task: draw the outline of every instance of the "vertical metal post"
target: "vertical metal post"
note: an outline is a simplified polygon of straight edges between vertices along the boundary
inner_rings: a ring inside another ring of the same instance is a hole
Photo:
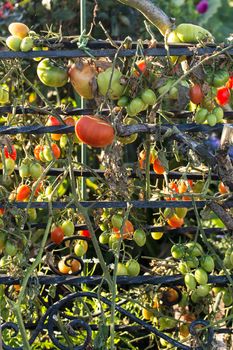
[[[86,29],[86,0],[80,0],[80,34],[82,34]],[[81,162],[82,164],[86,164],[87,160],[87,147],[85,144],[81,144]],[[85,179],[83,176],[81,179],[81,191],[82,199],[85,200],[86,198],[86,184]],[[83,97],[81,97],[81,108],[85,108],[85,101]]]

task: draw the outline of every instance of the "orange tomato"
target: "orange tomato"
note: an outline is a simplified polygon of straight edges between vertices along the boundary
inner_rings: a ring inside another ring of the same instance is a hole
[[[17,188],[16,193],[16,201],[22,201],[26,199],[30,196],[31,190],[29,186],[27,185],[21,185]]]
[[[0,216],[1,216],[5,213],[5,209],[4,208],[0,208]]]
[[[70,266],[71,264],[71,270],[72,272],[76,272],[80,270],[81,270],[81,264],[78,260],[74,259],[72,260]]]
[[[49,116],[49,118],[46,124],[46,126],[55,126],[62,125],[60,121],[57,118],[53,116]],[[62,135],[63,134],[51,134],[51,136],[52,140],[59,141]]]
[[[147,64],[145,60],[143,60],[145,59],[141,60],[136,63],[137,69],[134,70],[134,75],[138,77],[142,74],[146,76],[148,75]]]
[[[219,192],[222,194],[228,193],[229,191],[228,187],[223,184],[225,183],[221,182],[220,181],[218,188]]]
[[[180,218],[175,214],[171,216],[167,221],[168,225],[173,228],[180,228],[184,223],[184,219],[182,218]]]
[[[182,182],[181,180],[178,186],[178,191],[180,194],[185,193],[187,192],[188,188],[187,183],[186,185],[185,181],[182,180]]]
[[[51,146],[51,148],[53,152],[54,156],[56,159],[60,158],[61,153],[60,149],[58,145],[54,143],[52,143]]]
[[[156,158],[154,161],[153,166],[153,170],[154,170],[156,174],[163,174],[165,173],[165,169],[160,160],[158,159],[160,158]]]
[[[122,229],[123,234],[123,238],[125,239],[130,238],[134,231],[134,227],[132,223],[128,220],[126,220]],[[115,234],[119,234],[119,235],[118,239],[120,236],[120,230],[118,228],[114,227],[113,226],[112,230]]]
[[[45,146],[40,145],[36,145],[34,149],[34,155],[37,160],[41,160],[40,157],[40,152],[42,152],[44,147]]]

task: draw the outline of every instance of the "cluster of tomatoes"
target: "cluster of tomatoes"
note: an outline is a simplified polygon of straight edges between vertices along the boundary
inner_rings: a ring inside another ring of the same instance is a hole
[[[206,84],[208,83],[206,90],[206,94],[203,93],[201,86],[197,84],[193,86],[190,90],[190,97],[191,101],[199,106],[195,114],[195,119],[196,123],[200,124],[207,123],[211,126],[215,126],[217,122],[218,123],[222,122],[224,117],[224,112],[223,107],[229,104],[231,100],[231,91],[233,87],[233,77],[226,70],[222,70],[213,73],[209,75],[206,80]]]

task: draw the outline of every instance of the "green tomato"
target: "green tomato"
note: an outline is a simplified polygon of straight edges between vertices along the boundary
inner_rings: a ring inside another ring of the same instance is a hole
[[[214,126],[215,126],[217,122],[217,118],[215,114],[211,113],[207,115],[207,121],[209,125],[213,127]]]
[[[129,276],[138,276],[140,272],[140,264],[134,259],[129,259],[131,260],[127,261],[126,265],[127,271]]]
[[[99,237],[99,242],[102,244],[107,244],[109,243],[109,239],[110,235],[108,232],[102,232]]]
[[[44,59],[38,64],[37,69],[37,74],[42,83],[50,87],[60,87],[64,86],[67,82],[68,80],[68,76],[67,69],[64,68],[57,65],[52,61],[50,59],[46,58],[47,59]]]
[[[184,275],[190,272],[190,269],[187,263],[188,262],[185,262],[181,261],[180,263],[179,261],[178,269],[181,273],[182,274]]]
[[[149,89],[147,89],[142,92],[141,97],[142,101],[147,105],[153,105],[155,104],[157,99],[155,94],[153,90]]]
[[[78,241],[77,241],[74,247],[74,253],[79,257],[81,257],[86,254],[86,253],[88,249],[88,243],[84,240],[80,240]]]
[[[225,85],[229,79],[229,73],[227,71],[223,70],[220,71],[214,74],[213,81],[213,86],[219,88],[217,87],[221,87]]]
[[[204,108],[200,108],[196,113],[195,116],[195,120],[197,124],[201,124],[205,122],[208,114],[208,110]]]
[[[66,236],[70,236],[74,235],[75,229],[74,223],[70,220],[67,220],[63,221],[63,222],[61,226],[64,232],[65,237]]]
[[[30,176],[29,171],[29,166],[26,164],[24,164],[22,163],[19,168],[19,174],[21,178],[25,178]]]
[[[143,247],[145,245],[146,241],[146,234],[144,230],[140,229],[136,229],[133,235],[133,239],[134,241],[139,247]]]
[[[43,155],[45,160],[49,162],[53,160],[53,154],[52,149],[48,146],[44,146],[43,151]]]
[[[214,260],[211,256],[207,255],[202,257],[201,258],[200,264],[201,266],[205,271],[210,273],[211,272],[214,270],[215,264]]]
[[[194,257],[198,257],[204,254],[204,252],[202,246],[197,242],[190,242],[186,244],[186,246],[188,249],[190,254]]]
[[[60,139],[59,142],[61,148],[65,148],[68,142],[68,136],[65,134],[63,134]]]
[[[201,298],[198,296],[197,291],[198,290],[194,290],[191,295],[191,301],[194,303],[199,303]]]
[[[114,214],[111,218],[111,223],[113,227],[120,229],[123,223],[123,219],[122,215],[118,214]]]
[[[32,50],[33,46],[33,39],[30,37],[26,37],[22,39],[20,46],[20,50],[24,52],[28,52],[28,51]]]
[[[6,241],[6,242],[4,251],[6,255],[12,256],[12,257],[16,255],[17,251],[17,247],[14,243],[9,240]]]
[[[37,179],[41,176],[44,170],[42,166],[38,163],[36,162],[32,162],[29,167],[29,172],[32,178],[36,180]]]
[[[205,297],[209,294],[210,290],[210,285],[206,284],[202,284],[204,285],[199,285],[196,290],[196,295],[199,297]]]
[[[191,290],[195,290],[196,288],[196,280],[193,274],[189,273],[187,273],[184,277],[184,282],[187,288],[187,289]]]
[[[128,97],[127,96],[123,96],[118,100],[117,105],[120,107],[126,107],[128,105],[129,101]]]
[[[14,36],[9,36],[6,40],[6,44],[9,49],[13,51],[20,51],[20,47],[22,40],[21,38]]]
[[[14,171],[15,167],[15,161],[11,158],[7,158],[6,160],[5,158],[5,163],[6,171],[7,175],[11,175]]]
[[[172,87],[169,91],[169,98],[173,100],[177,100],[178,98],[178,88],[174,86],[175,87]]]
[[[233,297],[232,290],[230,289],[225,289],[223,292],[223,301],[226,307],[228,307],[233,304]]]
[[[181,244],[175,244],[177,245],[173,245],[171,249],[171,253],[173,258],[176,259],[180,259],[184,257],[185,253],[185,247]]]
[[[188,257],[186,261],[187,264],[189,268],[197,268],[199,264],[199,261],[197,257]]]
[[[207,284],[208,282],[208,275],[206,271],[202,268],[197,268],[199,269],[196,269],[194,274],[195,276],[195,278],[198,284],[203,285]]]
[[[112,100],[118,100],[122,95],[124,93],[125,87],[121,82],[121,80],[123,77],[122,73],[117,69],[111,67],[109,68],[103,72],[99,73],[97,77],[97,81],[99,92],[102,96],[106,96],[108,93],[108,97]]]
[[[110,249],[116,250],[118,248],[119,240],[118,236],[115,234],[111,234],[109,237],[109,239],[108,244]]]
[[[134,116],[135,116],[143,110],[145,106],[144,107],[144,103],[141,98],[137,97],[132,100],[131,101],[129,105],[130,110],[133,115]]]
[[[224,112],[222,108],[220,107],[215,107],[212,112],[216,117],[217,121],[218,122],[222,121],[222,120],[224,116]]]
[[[119,276],[126,276],[128,275],[128,271],[126,266],[122,263],[118,263],[117,268],[116,275]]]

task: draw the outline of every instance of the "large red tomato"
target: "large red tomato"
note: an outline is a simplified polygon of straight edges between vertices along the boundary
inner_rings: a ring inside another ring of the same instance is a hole
[[[113,142],[114,138],[114,128],[107,122],[95,116],[82,116],[77,122],[75,126],[75,131],[76,135],[80,141],[93,147],[104,147],[111,144]]]

